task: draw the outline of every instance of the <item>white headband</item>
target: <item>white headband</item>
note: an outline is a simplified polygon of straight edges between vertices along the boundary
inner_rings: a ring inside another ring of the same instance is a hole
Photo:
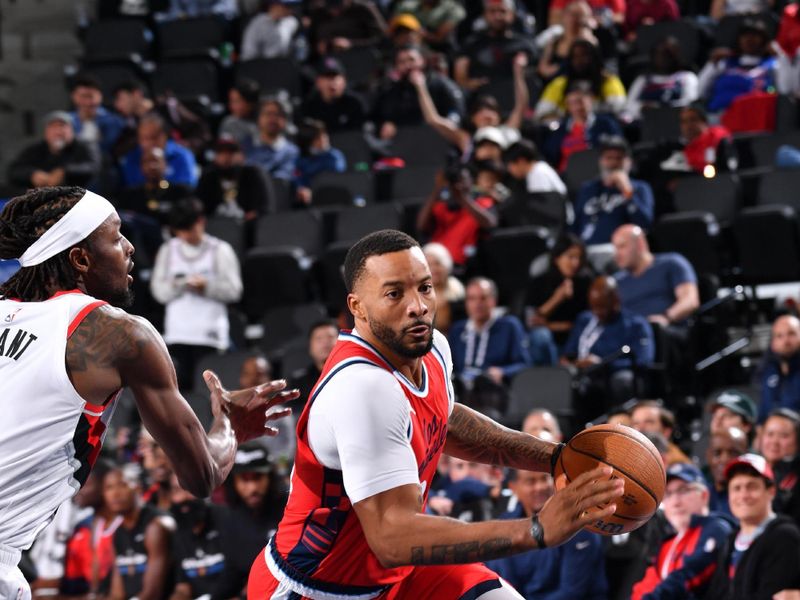
[[[101,196],[87,190],[85,194],[73,207],[26,250],[18,260],[22,267],[31,267],[42,263],[85,239],[112,214],[116,212],[112,204]]]

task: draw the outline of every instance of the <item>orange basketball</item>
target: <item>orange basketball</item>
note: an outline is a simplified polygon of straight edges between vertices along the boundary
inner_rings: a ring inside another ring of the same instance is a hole
[[[666,484],[664,464],[659,453],[652,443],[638,431],[622,425],[599,425],[587,429],[575,435],[562,450],[555,468],[555,489],[561,489],[580,474],[602,465],[608,465],[614,469],[611,478],[621,478],[625,480],[625,494],[616,501],[617,508],[615,514],[585,527],[591,531],[605,535],[614,535],[633,531],[648,521],[656,511],[663,497]]]

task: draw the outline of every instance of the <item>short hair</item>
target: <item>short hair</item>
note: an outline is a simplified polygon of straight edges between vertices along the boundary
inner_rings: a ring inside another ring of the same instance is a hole
[[[420,246],[416,240],[407,234],[400,231],[389,229],[383,229],[369,234],[359,240],[348,250],[344,263],[344,274],[345,282],[348,292],[352,292],[357,281],[363,274],[368,257],[398,252]]]
[[[429,253],[435,256],[442,264],[447,273],[451,275],[453,268],[453,261],[452,256],[447,247],[440,243],[436,242],[428,242],[422,249],[425,254]]]
[[[327,129],[323,121],[314,119],[306,118],[301,121],[298,127],[295,137],[295,141],[300,151],[301,155],[305,157],[310,155],[313,142],[321,135],[327,133]]]
[[[86,87],[100,91],[102,91],[102,88],[99,79],[88,73],[78,73],[72,78],[70,86],[70,92],[72,92],[79,87]]]
[[[158,113],[154,111],[151,111],[142,116],[139,122],[138,127],[140,129],[143,124],[149,123],[157,125],[164,134],[168,134],[168,129],[167,124],[164,118]]]
[[[515,142],[504,152],[504,158],[507,163],[511,163],[521,159],[532,162],[541,160],[541,156],[535,144],[529,140],[523,139]]]
[[[485,159],[487,160],[482,160],[474,161],[469,167],[473,174],[473,177],[477,176],[479,173],[488,172],[501,179],[505,174],[505,167],[500,161]]]
[[[498,290],[496,283],[491,279],[487,277],[482,276],[478,276],[472,278],[467,281],[465,288],[468,288],[473,285],[486,283],[489,286],[491,295],[496,299],[500,296]]]
[[[131,93],[136,91],[140,91],[144,92],[145,88],[143,84],[139,81],[135,79],[129,79],[119,83],[113,87],[112,93],[112,97],[116,97],[120,92],[126,92]]]
[[[269,105],[277,106],[283,116],[288,122],[292,117],[292,108],[290,103],[284,94],[280,94],[269,95],[262,100],[259,106],[259,113],[265,109]]]
[[[197,223],[205,214],[204,207],[201,201],[196,198],[183,198],[175,203],[169,213],[168,221],[171,229],[178,231],[184,231],[189,229]]]
[[[788,407],[778,407],[780,408],[773,409],[767,416],[764,422],[772,417],[779,417],[789,421],[793,426],[796,441],[800,444],[800,413]]]
[[[576,246],[580,248],[582,252],[581,268],[586,265],[587,255],[586,247],[582,239],[573,233],[568,231],[563,231],[557,236],[549,253],[551,261],[552,262],[571,248]]]
[[[602,154],[609,150],[622,152],[625,156],[631,156],[631,149],[624,137],[617,135],[610,135],[608,136],[601,136],[600,143],[600,154]]]
[[[481,110],[486,109],[499,113],[501,112],[499,104],[494,96],[486,94],[481,94],[469,103],[468,108],[468,114],[472,116]]]
[[[328,318],[320,319],[312,323],[308,330],[308,339],[310,340],[316,330],[325,327],[332,327],[338,331],[339,327],[335,320]]]
[[[704,123],[708,123],[708,115],[705,107],[702,102],[693,102],[683,108],[683,110],[689,110],[695,113]]]
[[[257,104],[260,96],[260,85],[255,81],[248,78],[244,78],[233,85],[231,89],[236,90],[245,101],[251,104]]]
[[[659,400],[643,400],[636,402],[630,411],[631,416],[639,407],[646,407],[657,408],[659,411],[659,418],[663,428],[675,429],[676,420],[673,412],[663,406],[663,403]]]

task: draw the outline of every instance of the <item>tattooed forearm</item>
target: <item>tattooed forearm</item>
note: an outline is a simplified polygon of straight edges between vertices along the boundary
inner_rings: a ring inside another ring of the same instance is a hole
[[[116,310],[103,307],[92,311],[83,320],[68,340],[66,352],[66,364],[71,373],[86,371],[92,368],[110,368],[122,361],[135,360],[140,356],[148,342],[146,334],[131,317],[122,313],[118,315]]]
[[[551,457],[556,444],[543,441],[533,436],[509,429],[465,406],[456,403],[448,423],[448,435],[445,453],[467,460],[522,469],[549,472]]]
[[[447,545],[417,546],[411,548],[411,564],[418,565],[463,564],[484,561],[507,556],[512,553],[512,540],[507,538],[494,538],[483,542],[473,541]]]

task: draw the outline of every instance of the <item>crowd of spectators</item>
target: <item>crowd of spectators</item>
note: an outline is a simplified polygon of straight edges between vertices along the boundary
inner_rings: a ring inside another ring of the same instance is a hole
[[[307,0],[150,0],[99,0],[97,23],[134,18],[156,33],[167,23],[213,20],[226,32],[223,45],[210,49],[224,105],[150,85],[145,71],[109,85],[90,55],[68,82],[71,105],[55,107],[43,119],[41,140],[24,149],[10,164],[6,180],[14,189],[77,184],[106,195],[121,210],[125,231],[137,247],[136,308],[158,325],[172,355],[181,389],[195,408],[203,403],[197,369],[236,363],[225,385],[250,386],[280,375],[303,392],[293,408],[299,414],[348,316],[317,274],[329,250],[299,253],[316,274],[306,292],[319,320],[263,322],[241,307],[256,294],[248,258],[271,249],[262,229],[278,216],[307,214],[324,224],[318,245],[298,229],[295,246],[304,249],[353,242],[331,236],[345,212],[393,201],[405,211],[396,223],[423,242],[438,298],[436,325],[450,340],[459,400],[502,422],[546,439],[563,440],[589,423],[621,423],[643,431],[660,451],[667,469],[667,492],[658,515],[635,533],[603,538],[585,531],[563,546],[491,563],[525,598],[761,598],[800,598],[800,318],[771,307],[760,314],[773,328],[756,370],[737,372],[704,404],[706,389],[693,376],[699,308],[718,292],[688,258],[652,244],[655,225],[676,211],[676,189],[687,182],[738,173],[742,159],[736,133],[762,129],[778,94],[787,99],[800,92],[800,12],[794,3],[768,1],[677,2],[673,0]],[[62,508],[26,558],[35,594],[107,598],[231,598],[243,596],[250,565],[281,517],[294,450],[291,418],[281,436],[240,448],[231,478],[207,501],[182,490],[165,457],[130,411],[119,416],[96,470],[73,503]],[[534,515],[556,490],[549,474],[499,469],[444,457],[426,510],[469,521]],[[544,233],[541,250],[510,283],[501,268],[519,259],[512,254],[491,265],[486,242],[523,225]],[[514,381],[537,369],[569,373],[568,399],[557,408],[536,389],[519,390]],[[646,137],[653,114],[674,119],[673,135]],[[296,88],[270,85],[271,69],[290,64]],[[261,62],[264,72],[239,77],[237,68]],[[691,34],[699,46],[691,56],[678,27]],[[509,418],[523,393],[524,421]],[[443,149],[433,162],[416,161],[437,146]],[[797,150],[783,147],[778,154],[789,165]],[[373,186],[366,192],[348,188],[357,179]],[[416,194],[391,195],[401,182]],[[646,36],[671,22],[657,40]]]

